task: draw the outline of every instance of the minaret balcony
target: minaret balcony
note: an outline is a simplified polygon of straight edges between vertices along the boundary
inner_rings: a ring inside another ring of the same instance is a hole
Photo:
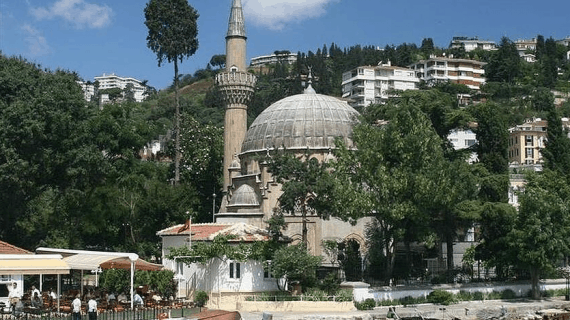
[[[253,95],[257,77],[253,74],[245,72],[233,71],[220,73],[216,77],[216,85],[219,87],[222,97],[227,104],[247,104]]]

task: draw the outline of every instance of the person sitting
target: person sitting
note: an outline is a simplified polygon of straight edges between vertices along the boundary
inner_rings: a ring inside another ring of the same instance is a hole
[[[140,296],[138,292],[135,295],[133,300],[135,308],[142,307],[143,305],[143,300],[141,296]]]
[[[118,302],[121,303],[127,303],[128,301],[128,299],[125,293],[121,293],[117,298]]]
[[[32,291],[34,292],[32,297],[31,299],[31,303],[32,307],[37,308],[41,308],[43,305],[43,301],[41,295],[39,295],[38,291]]]

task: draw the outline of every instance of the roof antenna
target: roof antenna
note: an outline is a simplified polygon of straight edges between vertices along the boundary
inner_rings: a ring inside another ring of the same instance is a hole
[[[312,87],[312,78],[313,80],[312,73],[312,68],[310,67],[308,67],[309,71],[308,80],[308,86],[304,91],[305,94],[316,94],[316,92]]]

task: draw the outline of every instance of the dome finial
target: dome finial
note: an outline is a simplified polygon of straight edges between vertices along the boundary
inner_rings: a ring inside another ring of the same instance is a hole
[[[316,92],[312,87],[312,78],[313,80],[312,73],[312,67],[308,67],[309,71],[308,80],[308,86],[304,91],[305,94],[316,94]]]

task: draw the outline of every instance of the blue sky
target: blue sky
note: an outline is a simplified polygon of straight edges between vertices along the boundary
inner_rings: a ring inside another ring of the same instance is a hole
[[[432,37],[437,46],[447,47],[453,36],[477,36],[481,39],[499,41],[503,35],[513,40],[533,37],[539,34],[560,39],[570,36],[570,0],[519,1],[495,0],[468,1],[464,0],[437,0],[433,1],[401,0],[388,1],[376,0],[242,0],[246,17],[248,40],[248,57],[269,54],[276,50],[312,51],[334,42],[342,48],[357,44],[383,47],[388,44],[413,43],[420,44],[423,38]],[[108,73],[148,80],[150,85],[160,89],[170,85],[173,77],[173,67],[170,63],[158,68],[155,54],[145,46],[147,33],[143,11],[147,0],[0,0],[0,50],[6,55],[18,55],[52,70],[58,68],[75,71],[85,80],[92,80],[95,76]],[[188,0],[199,13],[199,48],[196,54],[181,64],[180,73],[192,73],[206,66],[212,55],[224,53],[226,32],[231,0]]]

